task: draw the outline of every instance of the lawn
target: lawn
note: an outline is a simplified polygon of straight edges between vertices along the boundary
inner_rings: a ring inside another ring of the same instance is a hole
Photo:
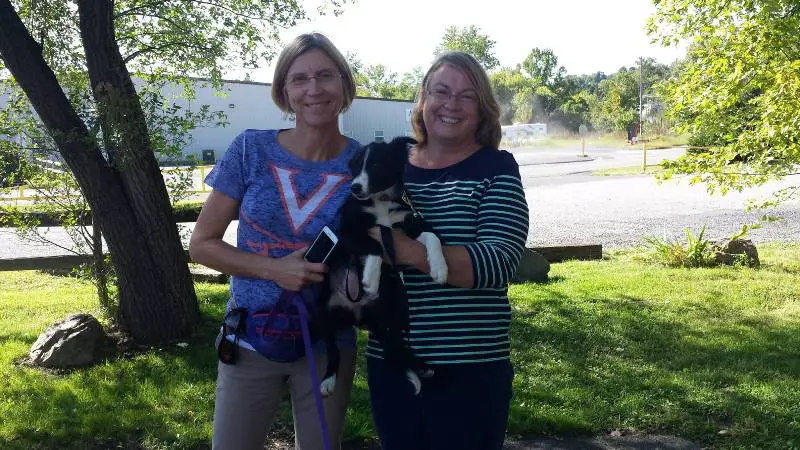
[[[644,174],[651,175],[659,174],[664,172],[664,167],[660,164],[653,164],[651,165],[647,165],[645,172],[643,174],[641,165],[604,169],[593,172],[592,174],[596,176],[617,176],[640,175]]]
[[[668,269],[638,261],[635,251],[619,252],[602,261],[553,264],[550,283],[513,285],[510,294],[515,312],[513,324],[513,359],[516,367],[515,392],[508,431],[514,435],[557,435],[606,433],[613,429],[678,435],[714,448],[800,448],[800,244],[761,247],[762,268]],[[216,358],[211,344],[226,296],[225,286],[202,284],[196,285],[205,323],[186,348],[174,345],[65,374],[44,373],[15,365],[46,326],[73,311],[96,311],[91,286],[75,280],[32,272],[0,273],[0,378],[0,448],[18,449],[127,447],[134,443],[148,449],[204,447],[210,437]],[[351,443],[372,437],[368,397],[362,361],[355,387],[346,436]],[[282,436],[287,430],[288,408],[276,430]]]
[[[642,145],[641,141],[635,145],[627,144],[625,133],[621,134],[606,134],[590,135],[586,137],[587,150],[593,147],[616,148],[638,150],[642,150]],[[567,147],[580,149],[581,139],[573,135],[560,136],[556,134],[542,138],[529,141],[522,146],[528,148],[563,148]],[[689,139],[685,136],[663,135],[644,137],[645,145],[647,149],[656,149],[669,148],[687,145]]]

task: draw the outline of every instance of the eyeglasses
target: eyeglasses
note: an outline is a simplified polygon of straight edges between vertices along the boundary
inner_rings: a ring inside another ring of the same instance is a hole
[[[330,85],[336,80],[342,78],[341,74],[330,72],[321,72],[314,76],[310,76],[302,73],[293,75],[287,80],[287,84],[293,87],[305,87],[310,83],[312,79],[316,79],[319,84],[326,85]]]
[[[478,102],[478,97],[473,93],[453,94],[447,90],[439,88],[427,90],[427,94],[431,97],[438,103],[445,103],[453,97],[456,103],[462,106],[475,106]]]

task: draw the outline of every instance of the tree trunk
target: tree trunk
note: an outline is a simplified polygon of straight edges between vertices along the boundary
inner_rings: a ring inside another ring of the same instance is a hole
[[[120,322],[119,317],[118,310],[111,300],[109,295],[108,286],[107,266],[103,250],[102,235],[99,224],[93,222],[92,229],[92,244],[93,258],[92,267],[99,300],[101,306],[108,316],[116,322]]]
[[[0,0],[0,52],[7,67],[23,90],[56,143],[63,158],[74,174],[106,238],[118,278],[121,325],[137,342],[151,345],[185,337],[193,331],[199,319],[199,312],[186,258],[172,214],[164,182],[149,144],[141,110],[131,81],[114,40],[111,14],[113,2],[99,1],[80,1],[81,29],[90,75],[101,115],[111,166],[103,156],[98,143],[90,134],[61,89],[54,74],[43,58],[40,46],[31,38],[9,0]]]

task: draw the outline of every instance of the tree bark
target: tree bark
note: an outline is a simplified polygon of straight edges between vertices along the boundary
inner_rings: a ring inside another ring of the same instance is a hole
[[[118,278],[121,325],[139,343],[151,345],[185,337],[192,333],[199,319],[199,312],[186,258],[172,214],[164,181],[150,147],[144,117],[129,75],[114,40],[112,15],[113,1],[79,1],[80,25],[90,76],[100,111],[108,162],[104,156],[96,139],[92,136],[65,96],[53,72],[44,60],[39,46],[31,37],[9,0],[0,0],[0,53],[7,67],[23,90],[56,143],[63,158],[74,174],[106,238]]]
[[[116,322],[120,322],[117,307],[112,302],[109,295],[108,286],[107,265],[103,249],[102,234],[98,223],[92,224],[92,243],[93,261],[92,265],[95,283],[97,290],[99,302],[104,311]]]

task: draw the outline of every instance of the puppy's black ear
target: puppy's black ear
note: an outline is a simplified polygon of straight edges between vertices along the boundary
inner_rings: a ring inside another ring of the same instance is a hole
[[[391,145],[396,145],[401,144],[405,146],[407,148],[416,144],[417,142],[416,140],[410,137],[404,136],[397,136],[399,137],[395,137],[391,142]]]
[[[348,167],[353,175],[360,171],[363,165],[364,159],[366,152],[367,146],[365,146],[356,151],[356,152],[353,156],[348,163]]]

